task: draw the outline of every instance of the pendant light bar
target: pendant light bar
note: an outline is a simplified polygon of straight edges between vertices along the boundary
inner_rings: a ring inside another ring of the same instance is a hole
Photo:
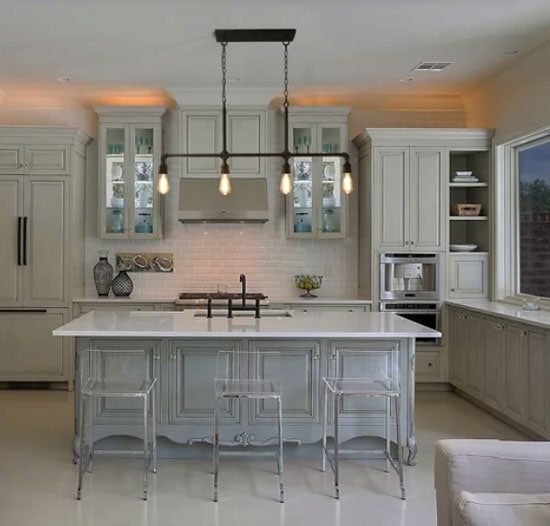
[[[288,93],[288,45],[295,39],[296,29],[219,29],[214,31],[215,38],[222,46],[221,66],[222,70],[222,150],[219,154],[205,153],[166,153],[162,155],[159,171],[159,176],[163,184],[158,186],[159,192],[166,193],[169,187],[168,182],[166,160],[170,158],[219,158],[221,161],[219,190],[224,196],[231,192],[231,185],[229,177],[229,158],[264,158],[277,157],[282,158],[283,163],[280,186],[280,191],[287,196],[292,190],[292,173],[290,159],[296,156],[289,149],[289,125],[288,110],[289,106]],[[231,153],[227,151],[227,127],[226,122],[227,116],[226,101],[226,49],[229,42],[281,42],[284,47],[284,148],[283,152],[269,153],[260,152],[252,153]],[[346,194],[353,192],[353,182],[349,154],[345,152],[331,152],[330,154],[318,152],[305,154],[306,157],[339,157],[343,159],[342,174],[342,191]]]

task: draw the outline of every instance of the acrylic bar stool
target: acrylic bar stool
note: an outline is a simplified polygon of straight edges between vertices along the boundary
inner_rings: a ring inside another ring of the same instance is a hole
[[[324,395],[323,410],[324,417],[323,426],[321,471],[326,472],[326,460],[328,460],[334,474],[335,494],[336,500],[340,497],[339,478],[339,458],[340,454],[339,433],[339,418],[340,408],[346,397],[365,398],[385,398],[385,449],[380,452],[385,460],[385,471],[389,472],[390,464],[399,476],[400,492],[401,499],[405,500],[405,487],[403,469],[403,453],[401,440],[400,419],[400,406],[401,394],[399,378],[399,352],[397,348],[375,348],[367,350],[347,349],[337,349],[334,354],[336,366],[336,376],[323,378]],[[333,402],[334,448],[332,452],[327,449],[328,413],[329,393]],[[397,453],[397,463],[391,455],[390,427],[391,419],[395,421]],[[345,377],[342,370],[344,361],[348,363],[354,377]],[[357,454],[368,452],[374,452],[374,450],[355,450],[343,449],[342,452]],[[390,400],[393,400],[395,413],[392,419]]]
[[[77,499],[81,500],[84,474],[85,470],[91,473],[94,454],[93,423],[94,411],[96,407],[94,400],[101,400],[109,398],[126,399],[138,399],[142,400],[143,428],[143,451],[144,463],[143,486],[143,500],[147,500],[148,488],[148,473],[150,469],[156,474],[157,468],[156,423],[156,410],[155,387],[157,381],[152,372],[152,350],[132,349],[89,349],[80,352],[81,387],[80,392],[80,448]],[[139,450],[122,450],[115,453],[131,455],[141,454]],[[151,418],[148,417],[150,407]]]
[[[280,381],[280,353],[274,352],[219,351],[217,357],[216,377],[214,383],[215,398],[214,409],[214,425],[213,456],[214,478],[214,502],[218,502],[218,494],[220,443],[219,431],[220,427],[220,407],[224,399],[272,399],[276,401],[277,407],[278,448],[274,455],[277,463],[279,483],[279,502],[284,503],[283,437],[282,418],[282,393]],[[243,456],[267,456],[261,453],[248,454],[243,453]],[[233,452],[234,457],[241,452]]]

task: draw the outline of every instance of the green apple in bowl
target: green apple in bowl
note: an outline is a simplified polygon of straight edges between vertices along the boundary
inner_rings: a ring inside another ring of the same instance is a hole
[[[318,297],[309,291],[320,288],[322,282],[323,276],[319,275],[294,275],[296,285],[299,289],[307,291],[303,294],[299,296],[302,297],[309,298],[314,297]]]

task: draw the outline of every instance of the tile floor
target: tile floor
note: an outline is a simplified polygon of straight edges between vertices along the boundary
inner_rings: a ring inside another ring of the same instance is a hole
[[[418,525],[435,526],[435,497],[433,487],[433,447],[436,439],[453,437],[478,437],[523,440],[523,435],[453,393],[419,393],[417,397],[417,438],[419,446],[418,465],[406,468],[407,502],[399,500],[396,474],[384,474],[378,461],[369,461],[367,470],[363,461],[347,460],[342,462],[340,503],[332,498],[332,475],[320,473],[317,460],[290,460],[285,463],[287,503],[280,505],[277,501],[277,484],[272,463],[229,459],[223,459],[220,480],[221,501],[216,505],[211,501],[212,489],[211,462],[204,460],[159,460],[159,473],[152,476],[149,501],[141,501],[141,463],[137,460],[100,458],[96,463],[94,473],[87,476],[84,500],[75,501],[77,468],[72,463],[71,445],[73,405],[71,393],[52,391],[0,391],[0,525],[43,526],[57,525],[82,526],[170,526],[174,525],[225,526],[339,525],[346,526],[373,524],[380,526]]]

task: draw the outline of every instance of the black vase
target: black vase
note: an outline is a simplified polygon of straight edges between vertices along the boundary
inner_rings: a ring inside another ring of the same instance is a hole
[[[111,286],[114,271],[113,267],[109,262],[107,258],[108,254],[108,251],[99,251],[99,260],[94,267],[93,272],[95,287],[99,296],[108,296]]]
[[[113,280],[112,283],[112,289],[115,296],[128,296],[132,293],[134,286],[133,282],[129,276],[126,270],[121,270]]]

